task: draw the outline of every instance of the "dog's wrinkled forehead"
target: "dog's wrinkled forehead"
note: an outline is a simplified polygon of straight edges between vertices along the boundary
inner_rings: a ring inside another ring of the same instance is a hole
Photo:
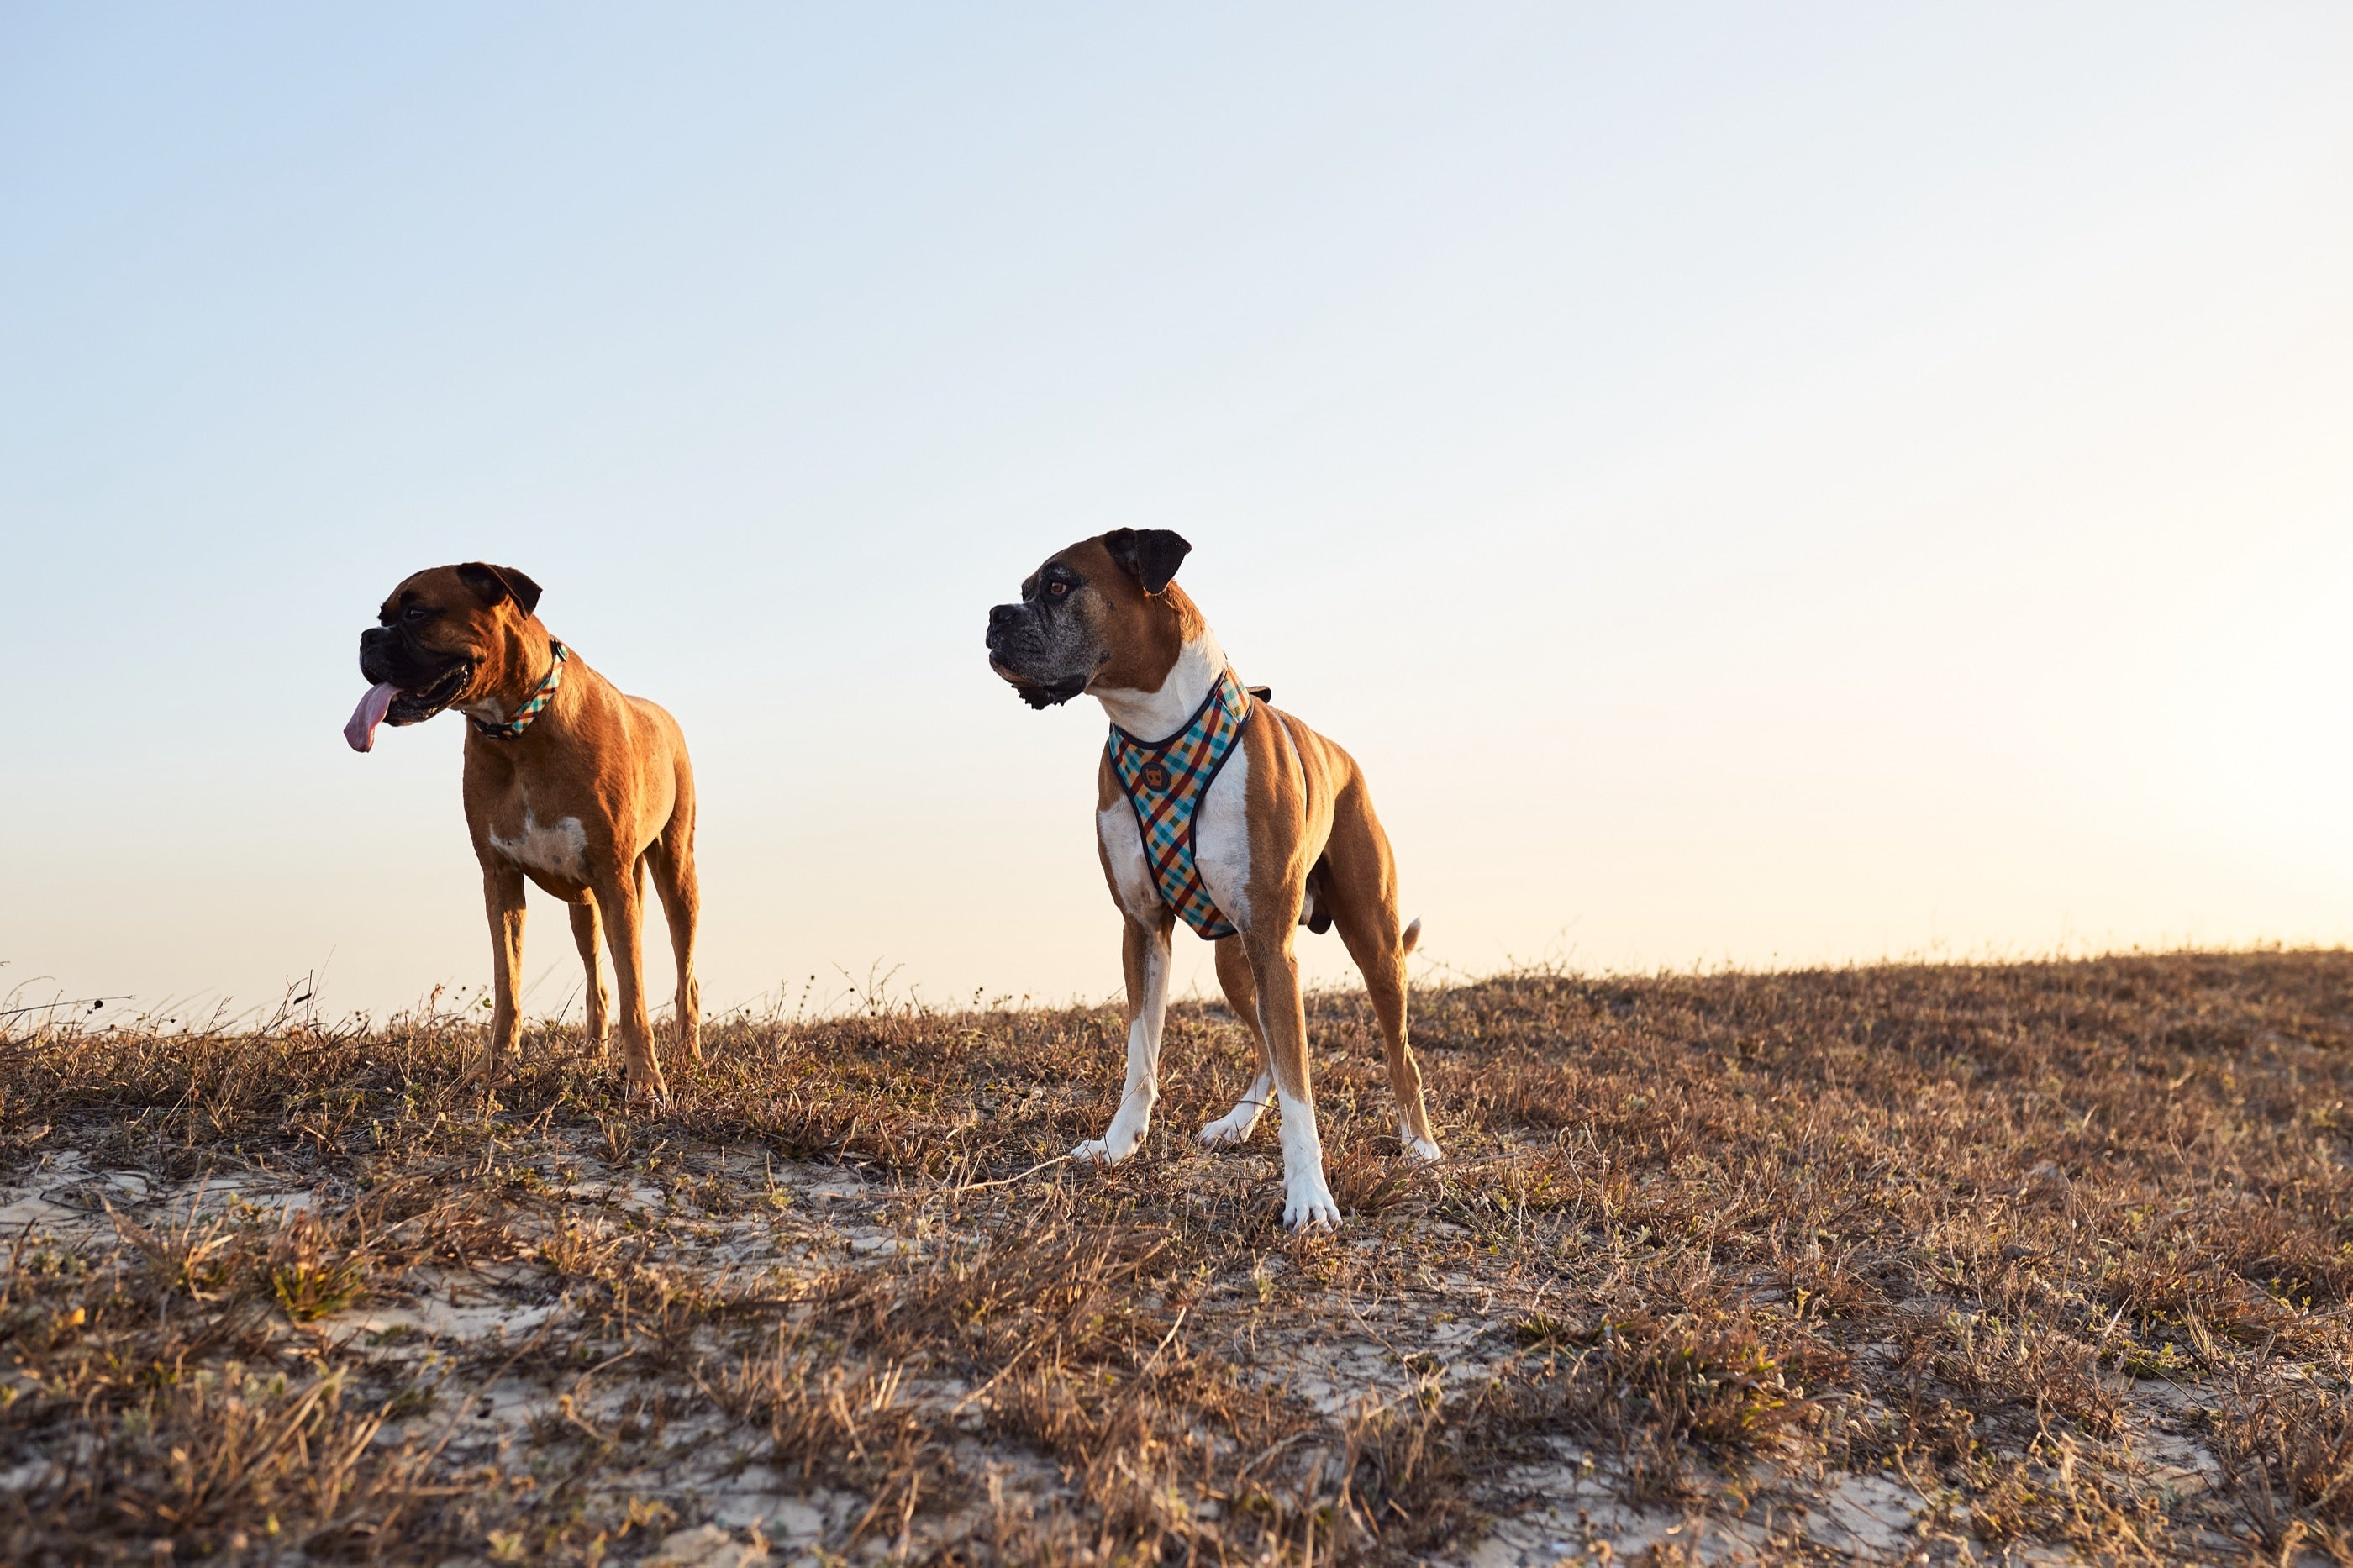
[[[402,582],[384,602],[378,611],[378,622],[388,626],[398,622],[406,613],[419,610],[439,614],[444,608],[443,596],[435,593],[431,583],[420,580],[427,575],[421,574]]]
[[[1062,581],[1073,585],[1081,585],[1103,576],[1110,566],[1108,555],[1091,539],[1065,548],[1050,556],[1023,581],[1020,588],[1025,598],[1034,597],[1039,589],[1050,582]]]
[[[1085,588],[1115,602],[1143,598],[1144,593],[1134,572],[1123,564],[1103,538],[1091,538],[1070,545],[1049,557],[1020,585],[1024,600],[1051,604],[1060,599],[1079,597],[1078,591]]]
[[[1021,583],[1022,599],[1034,604],[1080,596],[1077,590],[1092,590],[1083,597],[1092,600],[1098,594],[1116,604],[1137,604],[1158,597],[1168,588],[1191,545],[1173,531],[1121,528],[1072,544],[1052,554]]]
[[[479,562],[425,569],[404,579],[380,606],[378,619],[384,626],[406,625],[412,626],[448,620],[472,623],[491,620],[504,611],[529,616],[539,596],[538,586],[520,572]]]
[[[458,587],[453,573],[448,568],[435,568],[411,574],[401,582],[384,601],[376,616],[380,626],[399,627],[414,635],[442,626],[455,613],[461,616],[481,609],[478,598]]]

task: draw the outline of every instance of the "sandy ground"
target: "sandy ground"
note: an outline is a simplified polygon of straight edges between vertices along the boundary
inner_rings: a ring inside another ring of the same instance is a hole
[[[2353,1448],[2346,1426],[2348,1203],[2345,1025],[2253,959],[2218,961],[2246,1007],[2294,1014],[2170,1037],[2119,1020],[2216,1005],[2216,979],[2147,962],[2116,1017],[2065,999],[2076,983],[2118,990],[2115,973],[2000,972],[2059,994],[2060,1039],[2116,1037],[2109,1073],[1995,1075],[1956,1047],[1951,997],[1936,1001],[1932,1051],[1809,1019],[1841,1067],[1773,1047],[1750,1017],[1712,1037],[1701,989],[1683,1015],[1623,987],[1499,983],[1424,1002],[1448,1161],[1419,1171],[1394,1148],[1377,1073],[1335,1046],[1324,1058],[1333,1179],[1349,1219],[1328,1237],[1282,1232],[1273,1126],[1241,1149],[1201,1150],[1187,1136],[1248,1074],[1238,1026],[1208,1008],[1183,1022],[1197,1064],[1139,1158],[1107,1173],[1055,1156],[1102,1115],[1106,1086],[1067,1069],[1076,1040],[1100,1058],[1115,1016],[914,1016],[735,1043],[737,1082],[786,1083],[756,1116],[725,1082],[655,1117],[630,1114],[576,1051],[486,1106],[456,1085],[470,1032],[15,1047],[0,1148],[0,1510],[19,1560],[850,1562],[1938,1563],[2346,1561]],[[2337,998],[2353,963],[2319,954],[2293,973]],[[1999,1037],[2032,1034],[2010,996]]]

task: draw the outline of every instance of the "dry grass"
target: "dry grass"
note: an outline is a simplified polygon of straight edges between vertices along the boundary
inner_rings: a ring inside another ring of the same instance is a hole
[[[1416,1025],[1449,1162],[1424,1173],[1399,1161],[1373,1021],[1360,994],[1320,995],[1310,1016],[1334,1189],[1352,1217],[1336,1237],[1283,1234],[1272,1130],[1242,1152],[1200,1152],[1185,1135],[1231,1103],[1249,1078],[1242,1034],[1216,1006],[1175,1010],[1160,1123],[1138,1159],[1109,1173],[1039,1165],[1101,1128],[1119,1080],[1122,1027],[1108,1009],[955,1014],[876,1005],[856,1018],[717,1025],[664,1115],[632,1120],[611,1073],[556,1031],[526,1038],[527,1073],[487,1105],[457,1087],[479,1026],[423,1015],[372,1028],[78,1032],[18,1018],[0,1052],[0,1549],[12,1562],[316,1557],[631,1561],[707,1519],[791,1554],[1019,1563],[1421,1561],[1476,1543],[1534,1562],[1613,1545],[1659,1561],[1995,1557],[2039,1542],[2107,1560],[2353,1559],[2353,953],[2266,952],[1627,980],[1532,973],[1418,994]]]

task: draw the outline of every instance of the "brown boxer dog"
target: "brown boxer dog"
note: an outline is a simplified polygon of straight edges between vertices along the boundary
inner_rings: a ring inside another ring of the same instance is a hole
[[[1124,956],[1129,1020],[1125,1091],[1106,1134],[1071,1151],[1080,1161],[1114,1163],[1129,1156],[1146,1132],[1155,1103],[1176,916],[1215,941],[1215,968],[1224,994],[1256,1042],[1260,1071],[1247,1096],[1198,1134],[1205,1145],[1241,1142],[1251,1132],[1271,1088],[1277,1098],[1285,1177],[1284,1223],[1297,1228],[1335,1226],[1340,1215],[1324,1175],[1293,942],[1297,925],[1335,926],[1364,977],[1384,1035],[1406,1154],[1428,1162],[1440,1157],[1426,1111],[1419,1069],[1408,1040],[1406,957],[1419,937],[1419,921],[1400,932],[1394,859],[1359,767],[1345,751],[1240,683],[1200,612],[1173,579],[1190,545],[1174,531],[1117,530],[1055,553],[1022,584],[1021,601],[991,609],[987,644],[991,668],[1036,709],[1092,695],[1115,726],[1099,770],[1097,842],[1110,890],[1125,917]],[[1188,822],[1175,822],[1159,803],[1183,792],[1196,780]]]
[[[399,584],[360,639],[360,669],[371,686],[344,730],[353,750],[369,751],[378,724],[414,725],[452,708],[469,718],[463,775],[464,809],[482,875],[494,953],[494,1012],[480,1073],[487,1083],[515,1053],[526,879],[571,905],[571,928],[587,975],[587,1041],[600,1052],[607,1043],[608,1006],[596,948],[600,918],[618,979],[621,1044],[632,1096],[666,1097],[666,1079],[652,1048],[642,977],[642,886],[649,868],[667,918],[677,962],[676,1044],[684,1059],[700,1060],[699,991],[691,962],[699,900],[693,847],[695,797],[687,749],[675,719],[652,702],[624,695],[554,638],[534,614],[542,589],[515,569],[470,563],[421,571]]]

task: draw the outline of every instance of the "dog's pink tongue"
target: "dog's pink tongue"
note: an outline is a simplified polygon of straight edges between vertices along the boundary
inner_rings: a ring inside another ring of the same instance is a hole
[[[353,750],[364,752],[372,749],[375,731],[385,718],[392,701],[398,692],[398,688],[389,683],[381,683],[374,686],[364,695],[343,730],[344,738]]]

